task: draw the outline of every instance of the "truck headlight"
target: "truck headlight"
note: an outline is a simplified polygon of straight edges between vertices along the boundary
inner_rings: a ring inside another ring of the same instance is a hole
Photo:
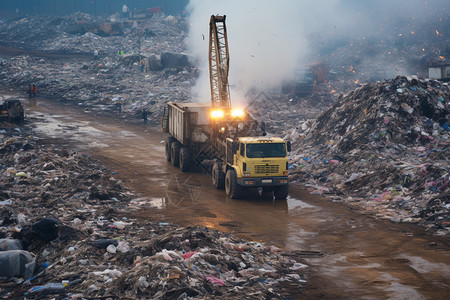
[[[221,110],[215,110],[211,111],[211,117],[214,118],[223,118],[224,114],[225,113]]]
[[[232,117],[243,117],[244,115],[244,110],[240,109],[233,109],[231,112]]]

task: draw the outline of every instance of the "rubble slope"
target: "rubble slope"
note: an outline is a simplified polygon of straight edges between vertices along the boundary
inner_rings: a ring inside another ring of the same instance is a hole
[[[299,127],[301,138],[295,148],[299,149],[292,159],[294,177],[315,187],[320,193],[339,195],[345,194],[345,197],[338,196],[333,199],[354,203],[359,201],[363,208],[374,211],[379,216],[398,221],[425,222],[437,229],[448,228],[450,204],[449,191],[449,157],[448,153],[450,116],[449,107],[450,101],[448,84],[437,81],[421,79],[415,76],[407,77],[399,76],[391,80],[377,83],[370,83],[340,96],[334,105],[322,114],[314,121],[305,122]]]

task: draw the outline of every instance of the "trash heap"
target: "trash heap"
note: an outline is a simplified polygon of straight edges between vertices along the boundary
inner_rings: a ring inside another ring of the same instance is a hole
[[[122,117],[126,117],[132,120],[140,116],[139,112],[144,106],[153,114],[149,116],[149,121],[155,124],[159,123],[160,117],[166,102],[171,100],[186,101],[190,98],[190,88],[194,85],[195,80],[190,67],[170,68],[165,68],[159,71],[144,73],[138,71],[139,56],[134,55],[101,57],[98,62],[88,59],[84,62],[77,59],[68,59],[55,62],[54,60],[23,55],[11,58],[4,63],[0,71],[0,77],[4,83],[22,90],[25,96],[26,87],[31,83],[36,83],[38,87],[38,96],[53,98],[66,101],[70,103],[108,115],[117,113],[116,103],[121,103],[123,109]]]
[[[257,120],[265,122],[267,132],[274,135],[281,136],[289,134],[288,139],[295,142],[299,137],[296,128],[298,125],[299,120],[306,120],[314,118],[327,108],[332,103],[330,94],[322,91],[304,97],[300,99],[288,94],[268,93],[261,92],[256,94],[248,93],[249,102],[247,105],[246,110],[251,113],[252,117]]]
[[[170,16],[166,18],[150,18],[133,21],[121,19],[115,14],[108,17],[96,16],[78,12],[67,16],[61,17],[28,16],[0,23],[0,38],[3,46],[23,48],[31,50],[36,50],[75,54],[92,54],[95,49],[99,51],[100,55],[105,54],[111,55],[116,53],[120,50],[125,53],[146,54],[150,53],[173,52],[181,53],[185,50],[181,41],[187,28],[186,22],[182,18]],[[102,31],[103,25],[116,26],[120,29],[114,34],[106,34]]]
[[[25,54],[1,60],[0,77],[3,84],[22,90],[24,95],[28,84],[36,84],[38,88],[38,96],[48,97],[71,102],[76,105],[108,114],[116,114],[119,102],[122,106],[122,117],[133,119],[141,116],[143,108],[148,109],[150,123],[158,124],[166,101],[187,101],[190,97],[190,91],[196,80],[193,67],[189,62],[183,41],[186,36],[187,26],[183,18],[173,16],[135,20],[123,20],[114,15],[107,18],[80,13],[62,17],[51,17],[31,16],[0,23],[0,39],[4,46],[26,48],[32,56]],[[119,24],[122,29],[119,35],[100,35],[99,28],[106,24]],[[140,60],[145,61],[145,72],[140,72]],[[93,50],[99,50],[99,59],[94,61]],[[34,50],[42,51],[36,54]]]
[[[335,201],[343,201],[373,212],[376,216],[402,222],[418,222],[426,225],[441,234],[447,234],[450,229],[450,198],[449,193],[450,167],[449,163],[450,129],[450,97],[448,84],[437,81],[421,79],[415,76],[407,77],[399,77],[379,83],[370,83],[340,96],[334,105],[315,120],[304,121],[298,128],[300,139],[293,148],[297,150],[291,158],[293,178],[301,181],[314,188],[318,193],[330,195]]]
[[[112,173],[85,154],[43,144],[26,125],[19,128],[1,126],[0,134],[0,297],[33,299],[42,298],[118,298],[184,299],[191,298],[209,299],[213,297],[228,298],[241,298],[243,294],[252,299],[283,299],[301,294],[305,282],[306,265],[296,260],[294,256],[276,247],[238,239],[232,235],[205,228],[181,227],[166,223],[135,219],[133,215],[133,195],[123,187],[123,183],[115,179]]]

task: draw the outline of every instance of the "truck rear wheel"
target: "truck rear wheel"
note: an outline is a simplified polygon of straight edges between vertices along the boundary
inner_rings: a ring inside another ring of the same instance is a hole
[[[192,164],[192,159],[190,151],[188,147],[185,146],[181,148],[179,156],[179,164],[182,172],[189,172],[190,169]]]
[[[212,169],[212,181],[215,188],[216,186],[216,189],[224,189],[225,183],[225,174],[222,170],[222,164],[219,162],[215,162]]]
[[[171,153],[170,151],[172,165],[175,167],[179,167],[179,158],[181,145],[178,141],[174,141],[171,145]]]
[[[229,197],[233,199],[238,199],[241,195],[243,188],[238,184],[236,171],[233,169],[231,169],[227,171],[225,179],[225,191],[228,197]]]
[[[166,142],[165,145],[165,153],[167,161],[170,162],[171,160],[171,146],[174,141],[176,141],[176,139],[175,138],[170,136],[171,137],[168,137]]]
[[[273,191],[275,199],[282,200],[286,199],[288,195],[289,189],[289,185],[285,185],[281,186],[275,187]]]

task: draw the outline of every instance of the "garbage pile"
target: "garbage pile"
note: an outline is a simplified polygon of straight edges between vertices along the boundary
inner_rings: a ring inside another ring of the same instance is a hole
[[[186,35],[187,24],[183,18],[174,17],[133,20],[125,20],[113,15],[108,18],[93,16],[81,12],[63,17],[51,17],[31,16],[0,23],[0,39],[3,45],[43,51],[38,53],[39,57],[24,55],[16,56],[3,60],[0,77],[4,85],[13,86],[24,91],[29,84],[36,84],[38,88],[38,96],[53,97],[107,114],[116,114],[119,102],[122,107],[121,112],[124,118],[140,117],[144,108],[149,112],[149,123],[158,124],[166,101],[187,101],[190,97],[189,93],[196,80],[193,67],[184,53],[186,49],[182,42]],[[118,24],[122,30],[119,35],[100,34],[104,24]],[[94,50],[99,51],[98,60],[94,60]],[[141,59],[145,66],[143,73],[140,69]],[[71,54],[82,54],[85,56],[75,56]]]
[[[232,235],[205,228],[181,227],[166,223],[134,219],[132,210],[134,197],[113,174],[87,155],[43,143],[25,126],[18,128],[1,126],[0,134],[0,297],[33,299],[50,298],[126,298],[177,299],[221,297],[219,298],[240,298],[243,294],[252,299],[284,299],[300,294],[306,282],[306,265],[276,247],[238,239]]]
[[[371,211],[378,216],[396,221],[422,223],[440,234],[447,234],[450,229],[450,157],[449,153],[450,139],[450,89],[447,83],[421,79],[416,76],[406,77],[399,76],[394,79],[378,83],[370,83],[340,96],[334,105],[316,119],[303,122],[298,129],[299,139],[293,149],[297,149],[292,158],[292,177],[306,183],[320,193],[330,195],[336,201],[344,201]]]
[[[31,50],[51,51],[63,53],[80,54],[92,54],[95,49],[101,54],[106,54],[110,55],[119,52],[144,54],[148,53],[175,52],[181,53],[185,50],[179,41],[183,39],[187,26],[183,18],[170,16],[166,18],[142,19],[133,21],[121,19],[116,15],[108,17],[95,16],[78,12],[71,15],[60,17],[28,16],[0,23],[0,39],[4,46],[23,48]],[[118,27],[116,34],[105,34],[106,27]]]
[[[329,93],[322,91],[300,98],[292,97],[292,95],[275,93],[267,93],[262,92],[254,94],[248,93],[249,104],[247,104],[246,111],[250,112],[254,119],[265,122],[267,132],[274,135],[281,136],[289,135],[289,140],[293,141],[298,139],[297,129],[299,120],[306,120],[315,118],[317,116],[332,103],[332,98]]]
[[[149,121],[154,124],[158,124],[164,106],[166,102],[175,100],[180,101],[187,101],[190,97],[190,88],[196,83],[190,67],[170,68],[165,68],[159,71],[139,72],[139,56],[135,55],[114,56],[102,57],[97,61],[91,60],[68,59],[57,62],[51,59],[33,57],[25,55],[10,58],[5,61],[0,71],[0,77],[3,83],[23,90],[25,96],[26,87],[32,82],[38,85],[38,96],[55,98],[109,115],[118,113],[116,106],[119,102],[122,106],[122,117],[133,120],[135,115],[140,117],[139,113],[144,107],[153,114],[149,116]]]

